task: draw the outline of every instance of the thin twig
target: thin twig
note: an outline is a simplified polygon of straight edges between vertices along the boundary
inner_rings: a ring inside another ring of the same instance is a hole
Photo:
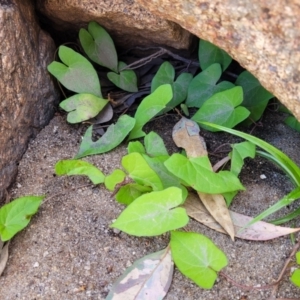
[[[163,49],[160,50],[154,53],[149,56],[136,61],[126,66],[119,70],[119,72],[130,69],[133,70],[141,67],[152,61],[154,59],[160,56],[161,56],[166,53]]]
[[[280,283],[283,277],[290,262],[293,258],[300,246],[300,238],[298,242],[294,247],[289,257],[286,261],[284,266],[278,278],[274,283],[262,286],[248,286],[241,284],[237,282],[222,271],[219,272],[219,275],[224,277],[227,281],[231,282],[234,285],[242,289],[247,290],[264,290],[268,289],[273,288],[270,298],[267,300],[275,300],[276,298],[277,291]]]
[[[284,266],[277,280],[276,281],[276,285],[274,286],[270,296],[269,300],[276,299],[276,297],[279,287],[281,281],[291,260],[294,258],[295,254],[298,250],[300,246],[300,238],[299,241],[294,246],[292,251],[290,255],[286,261]]]
[[[224,277],[227,281],[231,282],[232,284],[244,290],[263,290],[272,288],[278,282],[274,282],[274,283],[262,286],[248,286],[241,284],[237,282],[226,274],[220,270],[219,275]]]
[[[226,143],[222,144],[215,149],[214,150],[212,153],[219,153],[218,150],[226,146],[230,146],[230,143]],[[224,152],[230,152],[228,151],[221,151]]]
[[[216,163],[213,167],[213,171],[216,172],[217,172],[219,168],[228,162],[231,158],[228,156],[225,157]]]
[[[42,203],[41,205],[43,205],[50,200],[60,195],[65,194],[65,193],[70,191],[71,190],[80,189],[80,188],[93,186],[94,185],[90,183],[88,184],[87,184],[79,186],[73,187],[57,193],[51,196],[46,198]]]
[[[128,70],[126,69],[131,69],[131,70],[139,68],[145,65],[150,62],[155,58],[156,58],[165,54],[167,54],[175,59],[183,62],[190,65],[193,64],[191,65],[199,66],[199,63],[195,61],[190,60],[180,56],[180,55],[175,54],[168,50],[164,48],[160,47],[154,47],[150,48],[136,48],[139,49],[144,50],[155,49],[159,49],[158,51],[152,54],[145,58],[143,58],[128,65],[124,67],[120,70],[118,71]]]

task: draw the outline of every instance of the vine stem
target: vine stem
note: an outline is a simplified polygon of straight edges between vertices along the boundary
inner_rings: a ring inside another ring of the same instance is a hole
[[[150,62],[154,59],[165,54],[167,54],[177,60],[182,61],[187,64],[191,65],[199,66],[199,63],[196,62],[185,58],[178,55],[164,48],[160,47],[150,47],[152,48],[148,48],[145,50],[154,49],[158,49],[158,51],[150,55],[149,56],[136,61],[124,67],[120,70],[118,71],[121,71],[129,69],[133,70],[134,69],[140,68],[140,67],[145,65]],[[143,49],[138,47],[135,49]]]
[[[277,280],[273,283],[267,285],[261,286],[247,286],[239,283],[230,277],[225,273],[221,271],[220,270],[219,275],[223,277],[234,285],[244,290],[264,290],[268,289],[273,288],[271,295],[268,299],[269,300],[296,300],[296,298],[289,298],[291,299],[285,298],[280,298],[276,299],[276,295],[279,287],[280,282],[281,282],[283,277],[290,262],[292,260],[300,246],[300,238],[297,243],[293,248],[291,253],[286,261],[280,274]]]
[[[262,286],[249,286],[241,284],[237,282],[225,273],[221,271],[220,270],[219,275],[223,277],[228,281],[232,283],[234,285],[244,290],[263,290],[272,288],[273,286],[277,284],[277,282],[274,282],[274,283]]]
[[[267,300],[271,300],[276,299],[276,294],[277,294],[280,283],[280,282],[282,279],[291,260],[292,260],[298,250],[300,246],[300,238],[299,240],[294,246],[292,251],[290,255],[286,261],[282,270],[278,278],[275,283],[276,283],[273,288],[271,294],[270,298]]]
[[[43,205],[50,200],[60,195],[65,194],[65,193],[70,191],[71,190],[77,190],[84,187],[90,187],[94,186],[93,184],[89,183],[90,184],[86,184],[75,187],[70,188],[63,191],[57,193],[51,196],[46,198],[42,203],[41,206]]]
[[[223,165],[229,161],[230,161],[231,158],[228,156],[225,157],[216,163],[213,167],[213,171],[216,172],[217,172],[219,168],[223,166]]]

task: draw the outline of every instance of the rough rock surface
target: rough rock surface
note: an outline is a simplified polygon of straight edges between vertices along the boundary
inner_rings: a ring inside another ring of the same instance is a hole
[[[244,67],[255,75],[260,81],[263,86],[271,92],[296,115],[300,121],[300,5],[298,0],[226,0],[222,1],[214,0],[209,1],[205,0],[137,0],[142,6],[154,14],[164,19],[176,22],[184,28],[201,38],[209,41],[225,50]]]
[[[5,0],[0,2],[0,93],[1,97],[0,108],[0,185],[0,199],[3,197],[4,191],[10,184],[16,174],[18,161],[20,160],[27,147],[28,142],[31,137],[35,136],[39,129],[48,123],[53,114],[53,105],[56,99],[58,99],[58,94],[48,73],[46,67],[53,58],[55,47],[50,37],[40,29],[35,19],[33,6],[30,0]]]
[[[117,44],[128,47],[135,46],[152,46],[155,44],[165,45],[180,49],[188,49],[192,40],[192,35],[175,23],[162,19],[153,15],[136,3],[136,0],[103,0],[101,1],[87,0],[80,1],[72,0],[61,1],[57,0],[37,0],[37,7],[38,11],[51,20],[51,25],[56,29],[61,31],[72,30],[78,32],[80,28],[87,26],[88,22],[92,21],[96,21],[107,29],[113,37]]]

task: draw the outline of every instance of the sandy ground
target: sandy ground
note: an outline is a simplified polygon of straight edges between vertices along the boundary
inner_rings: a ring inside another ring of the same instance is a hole
[[[105,299],[114,280],[129,266],[136,260],[147,254],[164,248],[168,243],[168,235],[152,238],[135,238],[108,227],[123,209],[103,187],[89,187],[75,188],[90,182],[84,177],[55,177],[54,166],[57,160],[71,158],[76,154],[84,128],[67,124],[64,117],[58,114],[44,130],[32,141],[19,166],[19,172],[16,182],[9,192],[12,199],[25,195],[57,195],[44,203],[27,228],[15,237],[10,246],[10,254],[7,267],[0,279],[0,296],[1,300],[24,299]],[[229,237],[213,231],[192,220],[187,226],[187,230],[200,232],[210,237],[228,256],[229,263],[224,272],[238,282],[245,285],[264,285],[272,282],[278,277],[283,266],[293,247],[289,236],[265,242],[246,241],[238,239],[233,243]],[[282,172],[269,163],[261,159],[257,159],[253,162],[248,162],[242,174],[242,180],[248,190],[238,195],[231,209],[252,216],[257,214],[291,190],[292,186]],[[165,299],[171,300],[182,299],[186,300],[199,299],[207,300],[214,299],[228,300],[237,299],[268,299],[271,290],[259,290],[244,291],[220,277],[212,290],[203,290],[182,275],[176,269],[170,290]],[[264,138],[286,152],[300,165],[300,135],[282,124],[282,116],[270,113],[263,120],[264,128],[257,128],[254,133]],[[124,144],[111,152],[103,155],[90,157],[86,159],[94,163],[107,174],[120,165],[120,158],[127,152]],[[149,124],[148,129],[156,130],[166,139],[169,149],[176,149],[171,139],[171,130],[176,121],[170,116]],[[289,298],[300,299],[300,291],[290,283],[288,277],[292,264],[280,287],[277,298]],[[221,143],[228,140],[228,135],[204,133],[210,151]],[[299,219],[292,225],[300,227]],[[290,211],[294,206],[285,209],[285,213]],[[263,173],[267,179],[259,178]]]

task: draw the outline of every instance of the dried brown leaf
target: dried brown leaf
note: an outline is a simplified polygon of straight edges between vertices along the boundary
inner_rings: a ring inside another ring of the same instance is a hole
[[[6,266],[8,259],[9,253],[8,249],[10,242],[9,240],[4,246],[4,244],[0,239],[0,276],[1,276]]]
[[[240,230],[250,222],[253,218],[234,212],[229,210],[230,215],[234,225],[235,236],[242,239],[250,240],[263,241],[273,239],[285,235],[293,233],[300,231],[300,228],[290,228],[278,226],[261,221],[257,222],[241,231]],[[210,228],[222,233],[226,234],[225,230],[214,219],[201,202],[198,196],[194,193],[190,193],[183,206],[186,210],[188,215],[197,221]]]
[[[134,262],[134,264],[125,271],[123,275],[116,280],[111,289],[106,299],[107,300],[124,300],[122,299],[131,300],[142,300],[163,299],[169,289],[172,279],[174,265],[172,261],[170,248],[168,247],[165,249],[148,255]]]
[[[206,145],[204,140],[199,134],[200,130],[199,126],[195,122],[183,117],[173,128],[173,140],[177,146],[183,148],[186,152],[188,157],[199,157],[207,155]],[[225,230],[230,236],[234,241],[234,235],[235,233],[233,223],[230,216],[225,200],[223,196],[218,194],[207,194],[198,192],[199,197],[209,212],[213,217]]]

